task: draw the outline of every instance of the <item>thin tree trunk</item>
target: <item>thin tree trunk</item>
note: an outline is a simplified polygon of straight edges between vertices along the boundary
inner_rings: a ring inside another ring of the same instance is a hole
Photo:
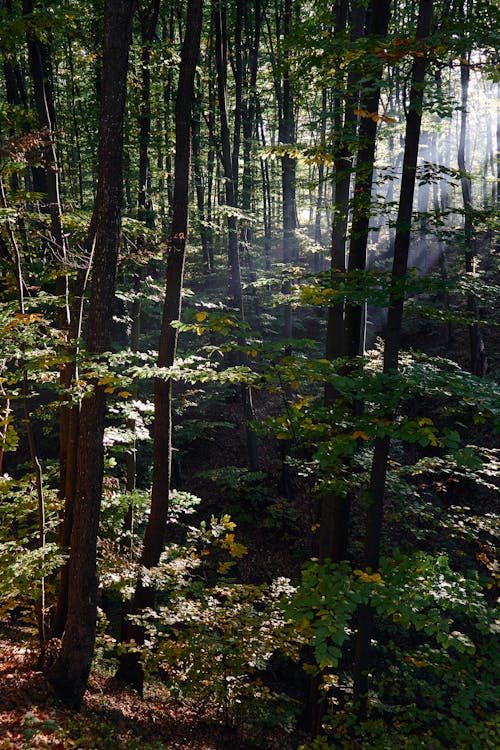
[[[220,3],[217,3],[215,15],[217,83],[219,107],[221,150],[221,159],[225,184],[225,201],[228,208],[227,224],[228,232],[228,258],[230,274],[230,294],[233,306],[243,313],[243,304],[236,215],[231,209],[237,209],[236,190],[236,178],[233,172],[234,164],[234,156],[231,152],[231,144],[228,117],[226,80],[227,76],[227,32],[225,12]]]
[[[138,0],[138,9],[141,31],[141,77],[139,131],[139,171],[138,176],[137,215],[147,228],[152,229],[155,222],[151,197],[150,160],[149,155],[151,124],[151,69],[151,46],[154,38],[159,16],[160,0],[151,0],[150,3]],[[141,321],[141,310],[140,289],[145,270],[141,266],[134,276],[134,297],[130,305],[131,326],[129,343],[131,351],[138,352]],[[136,424],[134,419],[130,419],[127,424],[132,436],[132,443],[126,454],[126,489],[130,492],[136,488],[137,459],[136,440],[135,436]],[[133,524],[133,505],[130,501],[123,528],[123,532],[131,532]],[[140,238],[138,244],[139,251],[144,243]]]
[[[202,18],[202,0],[188,0],[187,22],[180,67],[175,113],[176,136],[173,207],[171,242],[167,257],[167,279],[158,357],[158,367],[172,367],[175,360],[178,332],[172,325],[180,319],[185,252],[188,232],[189,182],[191,151],[191,135],[190,131],[196,66],[199,53]],[[157,378],[154,385],[153,473],[151,509],[145,534],[140,564],[142,568],[152,568],[158,564],[165,542],[171,474],[172,444],[172,382],[170,378],[163,379]],[[129,684],[142,694],[144,678],[143,670],[137,653],[127,653],[122,656],[116,677]],[[143,583],[139,576],[131,609],[134,615],[154,603],[154,590]],[[144,643],[144,629],[129,622],[126,631],[127,640],[134,639],[136,644]]]
[[[213,269],[212,264],[213,258],[209,252],[210,240],[209,231],[206,224],[204,179],[202,170],[201,149],[201,112],[202,108],[201,96],[200,94],[194,102],[193,115],[191,124],[192,142],[193,179],[195,187],[197,211],[198,220],[200,228],[200,236],[202,247],[202,254],[205,271],[210,274]]]
[[[65,372],[67,388],[79,377],[78,363],[79,357],[79,347],[78,342],[82,334],[83,310],[88,281],[92,265],[92,260],[95,243],[96,214],[94,211],[85,244],[86,252],[83,261],[87,265],[78,269],[77,277],[72,293],[70,324],[68,335],[69,346],[73,349],[73,363],[67,367]],[[64,497],[64,507],[58,535],[58,541],[61,549],[66,550],[70,548],[76,487],[77,469],[78,433],[81,404],[70,406],[67,433]],[[50,637],[62,637],[65,628],[68,608],[69,582],[69,561],[61,568],[59,590],[55,614],[51,624]]]
[[[397,372],[403,314],[404,294],[402,290],[407,270],[418,152],[420,134],[422,105],[427,56],[415,56],[412,69],[412,78],[406,126],[406,134],[401,186],[397,221],[389,307],[384,352],[383,372],[387,375]],[[390,437],[376,437],[369,487],[364,550],[364,568],[375,571],[379,566],[384,494],[390,443]],[[368,682],[373,624],[373,612],[367,604],[358,610],[358,630],[356,642],[354,669],[354,700],[361,715],[366,713],[368,702]],[[432,0],[420,0],[416,39],[426,39],[430,33],[432,18]],[[388,413],[387,418],[391,422],[395,414]]]
[[[59,177],[59,166],[55,143],[55,109],[52,88],[49,79],[49,48],[32,33],[28,31],[27,36],[28,55],[33,85],[35,103],[40,126],[46,133],[48,142],[44,149],[44,156],[46,163],[46,179],[47,193],[45,210],[50,214],[50,243],[53,255],[58,264],[62,262],[62,272],[57,276],[56,291],[65,301],[58,311],[58,326],[64,331],[69,325],[69,302],[68,279],[64,265],[67,260],[67,246],[63,227]],[[69,416],[70,407],[63,403],[60,408],[60,494],[64,494]],[[23,14],[30,16],[34,9],[33,0],[23,0]],[[68,371],[70,367],[66,366],[61,373],[61,386],[68,386]]]
[[[355,198],[354,202],[348,265],[348,272],[364,271],[366,267],[366,256],[371,208],[371,202],[376,145],[377,125],[376,119],[368,115],[378,113],[380,97],[380,81],[384,64],[382,60],[378,66],[374,65],[370,72],[370,79],[363,84],[360,111],[365,110],[370,114],[361,118],[359,129],[359,147],[357,152],[356,175],[354,191]],[[355,357],[363,353],[362,348],[364,340],[364,305],[351,303],[346,304],[345,317],[345,335],[344,344],[346,357]],[[386,37],[390,15],[390,0],[373,0],[370,7],[368,35],[382,38]]]
[[[353,171],[349,145],[356,135],[357,125],[355,111],[359,95],[360,70],[352,69],[347,78],[345,102],[343,109],[339,100],[336,110],[336,122],[342,134],[338,143],[335,161],[335,191],[334,214],[331,238],[331,256],[330,271],[333,281],[338,274],[344,274],[346,270],[346,241],[348,222],[351,176]],[[336,562],[346,559],[348,542],[351,498],[328,493],[320,501],[320,521],[319,556],[322,561],[329,558]],[[341,299],[337,304],[328,307],[326,355],[329,360],[334,360],[344,355],[344,330],[345,300]],[[354,41],[363,36],[366,10],[360,5],[356,3],[352,10],[352,26],[351,36]],[[345,29],[347,18],[347,3],[337,6],[336,32],[340,33]],[[331,405],[337,396],[330,383],[325,383],[325,405]],[[344,88],[341,71],[337,86],[339,91]]]
[[[27,370],[24,370],[21,391],[22,397],[23,413],[30,458],[34,474],[37,499],[39,547],[43,552],[46,542],[45,513],[45,501],[42,470],[36,447],[29,405],[29,386]],[[24,282],[22,268],[21,254],[14,231],[9,221],[7,221],[7,231],[10,241],[15,264],[15,275],[18,300],[18,310],[21,315],[25,315],[24,290]],[[39,600],[36,604],[39,642],[40,650],[40,661],[43,656],[46,639],[45,606],[45,578],[43,574],[40,579],[41,589]],[[0,205],[3,209],[7,209],[7,202],[3,180],[0,174]],[[9,401],[7,401],[7,417],[9,408]]]
[[[296,178],[296,167],[297,159],[285,151],[281,160],[282,168],[281,181],[282,185],[283,237],[283,260],[285,264],[296,263],[298,259],[298,245],[295,233],[297,225],[296,190],[295,186]],[[287,61],[282,60],[283,68],[281,105],[279,123],[279,137],[280,145],[290,148],[295,144],[295,124],[294,101],[290,72]],[[283,17],[283,36],[285,40],[289,37],[292,19],[292,0],[284,0]],[[284,304],[284,336],[291,339],[293,332],[293,323],[292,308],[290,304]],[[283,293],[288,294],[290,290],[290,283],[286,280],[283,286]]]
[[[460,128],[458,150],[458,166],[462,173],[461,180],[461,186],[464,209],[465,270],[468,275],[474,275],[476,271],[476,261],[475,257],[472,194],[472,182],[467,173],[467,163],[466,144],[468,132],[468,99],[470,72],[469,61],[462,58],[460,63],[461,83],[461,107]],[[470,368],[472,373],[481,377],[485,376],[487,368],[487,361],[484,343],[478,323],[473,320],[469,325]],[[477,319],[479,314],[477,297],[470,291],[467,296],[467,310],[472,319]]]
[[[242,321],[244,318],[244,312],[238,239],[237,230],[237,219],[231,209],[237,209],[237,176],[233,170],[237,170],[238,160],[231,148],[227,103],[227,30],[225,13],[221,5],[217,3],[215,18],[216,58],[221,144],[221,159],[225,182],[225,197],[229,212],[227,217],[228,239],[228,257],[230,273],[230,292],[233,306],[239,311]],[[242,385],[241,391],[249,466],[252,471],[257,470],[258,466],[257,445],[256,436],[250,425],[253,415],[252,393],[249,387]],[[239,146],[239,137],[233,139],[233,144]]]
[[[324,200],[325,184],[324,176],[325,170],[324,161],[321,159],[318,166],[318,171],[317,180],[318,184],[315,211],[315,222],[314,237],[315,241],[318,245],[322,245],[322,217]],[[321,94],[320,145],[321,153],[326,147],[326,132],[327,110],[327,89],[323,88]],[[321,263],[321,255],[316,251],[313,267],[315,271],[319,271]]]

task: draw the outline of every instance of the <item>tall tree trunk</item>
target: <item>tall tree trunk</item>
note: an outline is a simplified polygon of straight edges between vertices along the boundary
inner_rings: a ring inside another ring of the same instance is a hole
[[[201,148],[201,119],[202,103],[200,94],[194,103],[193,108],[193,115],[191,125],[192,143],[193,178],[195,187],[197,211],[197,216],[200,229],[200,236],[202,248],[202,254],[205,271],[209,273],[213,270],[212,265],[213,258],[209,252],[210,244],[209,230],[206,223],[204,178],[202,169]]]
[[[318,167],[318,171],[317,180],[318,184],[315,211],[315,220],[314,237],[315,241],[318,245],[322,245],[322,217],[324,200],[325,184],[325,168],[324,161],[320,160]],[[320,143],[321,153],[326,147],[327,102],[328,93],[326,88],[323,88],[321,94],[320,138]],[[321,257],[318,251],[315,254],[315,260],[313,264],[314,271],[320,271]]]
[[[252,162],[251,158],[252,146],[252,140],[256,132],[256,92],[258,65],[258,55],[260,43],[261,15],[260,0],[253,0],[253,6],[246,15],[246,47],[249,60],[248,79],[246,93],[242,106],[243,152],[243,164],[241,198],[240,202],[242,211],[246,216],[250,213],[252,205]],[[241,246],[251,268],[253,264],[251,259],[250,250],[253,239],[251,224],[245,217],[241,223]],[[250,28],[249,17],[253,15],[254,27]],[[252,280],[255,280],[255,273],[252,271]]]
[[[384,351],[383,372],[387,375],[393,374],[398,369],[404,298],[404,282],[407,271],[418,153],[422,114],[422,107],[427,56],[414,56],[409,104],[407,111],[406,133],[401,186],[397,221],[389,307]],[[374,571],[379,567],[381,533],[383,517],[383,506],[390,441],[388,436],[376,438],[368,494],[368,504],[366,516],[364,551],[364,568]],[[368,698],[368,680],[373,622],[373,612],[367,604],[358,609],[358,629],[355,652],[354,675],[354,699],[361,715],[366,714]],[[432,19],[432,0],[420,0],[417,25],[416,42],[429,36]],[[386,418],[391,422],[395,414],[388,413]]]
[[[94,211],[85,244],[85,254],[88,259],[88,264],[86,268],[79,268],[72,293],[72,298],[68,341],[73,351],[73,363],[66,365],[65,374],[67,386],[78,380],[79,340],[82,333],[83,309],[86,290],[92,264],[93,253],[95,245],[95,234],[97,215]],[[58,535],[58,542],[62,549],[66,550],[70,549],[76,487],[78,448],[78,432],[81,403],[70,406],[68,420],[64,480],[64,507]],[[69,563],[67,560],[61,569],[58,598],[55,613],[51,624],[50,637],[62,637],[65,627],[68,608],[69,578]]]
[[[384,64],[381,60],[380,65],[374,65],[370,72],[369,80],[364,82],[361,94],[361,104],[360,111],[366,110],[369,116],[361,116],[359,128],[359,147],[357,153],[353,211],[348,267],[348,273],[365,270],[369,225],[371,214],[371,200],[376,146],[377,120],[369,114],[378,113],[380,97],[380,81]],[[362,353],[364,338],[364,305],[347,303],[345,313],[345,335],[344,344],[346,357],[355,357]],[[386,37],[390,15],[390,0],[371,0],[367,35],[382,38]]]
[[[139,126],[139,162],[137,208],[138,220],[143,222],[147,228],[152,229],[155,222],[151,197],[150,160],[149,156],[151,125],[151,69],[151,48],[154,38],[159,16],[160,0],[151,0],[147,2],[139,0],[137,7],[141,30],[141,80]],[[129,341],[130,351],[138,351],[141,325],[141,305],[140,294],[141,282],[144,276],[144,266],[139,266],[134,277],[134,297],[130,304],[129,312],[131,320]],[[128,426],[132,437],[130,446],[126,454],[126,489],[130,492],[136,488],[137,459],[136,440],[135,436],[136,424],[134,419],[129,419]],[[124,532],[130,532],[133,525],[133,505],[130,501],[124,524]],[[139,250],[144,243],[140,238],[137,245]]]
[[[94,383],[94,392],[83,400],[79,424],[77,477],[69,566],[68,614],[60,653],[47,676],[60,699],[79,710],[88,680],[95,642],[97,599],[96,549],[102,490],[103,466],[103,439],[105,408],[104,388]],[[110,346],[111,318],[121,225],[123,144],[123,121],[128,63],[134,0],[106,0],[104,11],[104,34],[98,164],[99,178],[95,210],[96,216],[96,235],[86,342],[87,351],[100,354]]]
[[[352,67],[345,85],[340,65],[337,85],[338,91],[346,90],[344,107],[339,100],[336,110],[336,124],[341,135],[336,145],[335,164],[335,190],[334,213],[331,237],[331,258],[330,269],[332,280],[337,274],[346,272],[346,240],[348,224],[349,204],[352,169],[352,157],[350,146],[357,133],[357,120],[355,112],[359,96],[359,83],[361,72]],[[349,496],[340,496],[329,493],[320,499],[320,517],[319,558],[323,560],[329,558],[336,562],[346,559],[347,551],[351,500]],[[326,354],[328,360],[334,360],[344,355],[345,300],[341,300],[328,308]],[[351,37],[353,41],[362,37],[364,33],[366,11],[361,4],[355,3],[351,10]],[[347,21],[347,2],[337,5],[336,24],[336,33],[344,32]],[[325,383],[325,405],[331,405],[337,396],[330,383]]]
[[[229,212],[227,218],[228,240],[228,257],[230,272],[230,292],[233,306],[238,310],[242,319],[244,319],[244,312],[236,214],[230,210],[237,209],[237,176],[234,171],[238,169],[238,160],[231,148],[227,103],[227,29],[225,12],[220,3],[217,2],[215,14],[217,84],[218,92],[221,145],[221,159],[225,182],[225,199]],[[252,471],[257,470],[258,464],[256,435],[249,425],[253,418],[253,406],[251,389],[242,384],[241,391],[249,466]],[[236,136],[233,140],[233,147],[240,142]]]
[[[464,214],[465,272],[472,276],[476,271],[476,260],[475,256],[472,195],[472,182],[467,172],[468,104],[470,69],[470,54],[468,60],[462,58],[460,63],[461,85],[461,105],[460,128],[458,150],[458,168],[462,171],[461,184]],[[485,349],[479,325],[475,320],[479,314],[477,297],[470,291],[467,296],[467,306],[468,312],[472,319],[469,326],[470,371],[474,374],[484,378],[487,368],[487,362]]]
[[[191,154],[191,135],[190,131],[196,67],[199,53],[202,18],[202,0],[188,0],[186,29],[182,51],[175,111],[175,153],[173,210],[170,246],[167,257],[167,279],[157,366],[166,368],[172,366],[175,360],[178,332],[172,324],[180,319],[185,252],[188,232],[189,182]],[[140,564],[141,568],[152,568],[158,564],[165,542],[171,474],[172,442],[172,383],[170,379],[156,378],[154,386],[153,471],[151,509],[145,534]],[[138,653],[129,653],[122,656],[117,674],[118,679],[125,681],[142,694],[144,676]],[[134,614],[154,604],[154,590],[143,583],[139,576],[131,609]],[[127,640],[134,639],[137,644],[144,643],[144,630],[140,627],[129,622],[126,631]]]
[[[69,324],[69,302],[68,279],[64,265],[67,259],[66,240],[63,227],[60,191],[59,165],[55,142],[55,108],[52,87],[50,81],[50,50],[47,44],[41,42],[35,34],[28,30],[27,37],[28,56],[33,85],[34,99],[40,127],[45,131],[48,142],[44,149],[44,158],[46,162],[46,184],[47,190],[45,209],[50,214],[50,242],[52,253],[57,265],[62,264],[56,283],[56,293],[65,300],[58,312],[58,326],[65,331]],[[64,494],[70,407],[63,403],[60,408],[60,495]],[[34,8],[33,0],[23,0],[23,14],[29,17],[33,14]],[[61,373],[61,383],[64,388],[68,386],[71,366],[67,365]]]
[[[233,306],[243,313],[243,304],[236,214],[231,209],[237,209],[236,186],[237,178],[234,173],[234,155],[231,151],[231,144],[228,115],[227,98],[227,27],[225,10],[220,2],[217,2],[214,17],[215,22],[217,82],[219,109],[221,148],[221,159],[225,185],[225,201],[228,208],[227,226],[228,230],[228,258],[230,274],[230,294]]]
[[[297,159],[285,151],[281,160],[282,166],[281,181],[282,185],[283,237],[283,260],[285,264],[296,263],[298,259],[298,244],[295,234],[297,226],[296,187],[295,188]],[[295,119],[293,91],[288,62],[282,58],[283,71],[281,103],[279,110],[279,144],[290,148],[295,144]],[[283,15],[283,35],[284,41],[289,37],[292,19],[292,0],[284,0]],[[293,331],[292,308],[290,304],[284,304],[284,336],[291,339]],[[290,292],[290,285],[287,280],[283,286],[284,295]]]

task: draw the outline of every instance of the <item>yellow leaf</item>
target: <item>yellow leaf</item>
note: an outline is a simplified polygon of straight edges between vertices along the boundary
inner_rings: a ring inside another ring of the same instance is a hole
[[[360,438],[363,440],[369,440],[369,437],[362,431],[355,431],[352,435],[353,438],[356,439]]]
[[[132,395],[130,392],[126,391],[119,391],[117,395],[122,398],[127,398],[131,396]]]
[[[360,580],[367,582],[372,582],[383,583],[383,580],[381,574],[377,572],[376,573],[370,574],[364,571],[358,569],[354,570],[354,574],[359,576]]]
[[[103,392],[108,393],[114,393],[114,388],[109,386],[103,390],[105,391]]]
[[[199,336],[203,335],[204,331],[205,330],[201,327],[197,327],[196,332],[197,330],[197,335]]]
[[[208,316],[208,313],[204,311],[199,311],[201,312],[197,312],[195,316],[197,322],[201,322],[205,320]]]
[[[390,117],[385,115],[381,115],[380,118],[383,122],[388,123],[397,123],[397,118]]]
[[[290,383],[290,387],[294,390],[297,390],[299,386],[299,385],[297,381],[293,381]]]
[[[371,119],[375,122],[383,121],[387,123],[392,122],[397,122],[396,118],[392,118],[382,114],[381,116],[378,112],[370,112],[365,109],[358,109],[360,108],[354,110],[354,114],[359,115],[359,116],[367,119]]]

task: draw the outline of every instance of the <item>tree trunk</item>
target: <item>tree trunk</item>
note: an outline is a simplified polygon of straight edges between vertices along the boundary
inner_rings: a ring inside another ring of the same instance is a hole
[[[151,48],[158,21],[160,0],[152,0],[148,3],[141,0],[138,3],[138,15],[140,20],[141,34],[141,80],[139,126],[139,163],[137,209],[138,220],[143,222],[146,227],[152,229],[155,222],[151,197],[150,161],[149,156],[151,125],[151,73],[150,69],[151,59]],[[131,320],[129,340],[130,351],[138,352],[141,322],[141,305],[140,294],[141,282],[144,276],[144,267],[142,266],[135,272],[133,285],[134,297],[130,304],[129,311]],[[132,435],[131,444],[126,454],[126,489],[130,492],[136,488],[137,459],[136,440],[135,436],[136,424],[134,419],[130,419],[127,424]],[[126,532],[131,532],[133,524],[133,506],[130,502],[123,529]],[[143,239],[138,238],[138,251],[144,244]]]
[[[461,83],[461,107],[460,128],[458,150],[458,168],[462,171],[461,184],[464,212],[465,272],[471,276],[475,274],[476,264],[474,241],[474,235],[472,197],[472,182],[467,173],[467,148],[466,144],[468,132],[468,97],[470,73],[469,61],[462,58],[460,63]],[[470,370],[474,374],[484,378],[487,368],[487,362],[484,344],[479,326],[475,321],[479,314],[477,297],[470,291],[467,296],[467,310],[472,320],[469,325]]]
[[[182,51],[175,111],[176,137],[172,226],[170,245],[167,257],[167,279],[158,357],[158,367],[171,367],[175,360],[178,332],[171,324],[180,319],[185,252],[188,233],[189,181],[191,154],[191,135],[190,131],[196,66],[199,53],[202,18],[202,0],[189,0],[187,12],[187,23]],[[154,385],[153,472],[151,509],[145,534],[140,564],[143,568],[152,568],[158,564],[163,550],[166,532],[171,471],[172,445],[172,383],[170,379],[156,378]],[[117,674],[117,678],[129,684],[142,694],[144,676],[138,653],[129,653],[122,656]],[[131,609],[134,614],[154,604],[154,590],[144,585],[139,577]],[[126,629],[126,638],[140,644],[144,643],[144,630],[138,626],[129,623]]]
[[[47,676],[59,698],[78,710],[86,688],[94,649],[97,605],[96,549],[103,479],[103,438],[105,407],[105,390],[95,382],[93,394],[83,399],[79,424],[77,478],[69,566],[68,615],[60,653]],[[95,209],[96,217],[96,235],[86,342],[87,350],[92,353],[105,352],[109,346],[111,320],[121,225],[123,142],[123,121],[128,63],[134,0],[106,0],[104,12],[104,37],[98,160],[99,178]]]
[[[297,225],[296,191],[295,187],[296,175],[296,158],[285,152],[281,158],[282,168],[281,181],[282,185],[283,237],[283,262],[287,264],[296,263],[298,259],[298,245],[295,233]],[[279,110],[279,139],[280,145],[290,148],[295,144],[295,118],[293,92],[288,63],[283,59],[282,61],[283,67],[281,106]],[[285,40],[290,34],[292,7],[292,0],[284,0],[283,17],[283,35]],[[292,338],[293,328],[292,308],[290,304],[284,304],[284,337]],[[288,294],[290,290],[290,283],[286,280],[283,286],[283,293]]]
[[[228,119],[227,98],[227,28],[225,11],[218,2],[215,14],[216,60],[220,126],[221,132],[221,159],[225,183],[225,199],[229,212],[233,209],[237,209],[237,183],[238,155],[231,151],[231,143]],[[237,220],[235,213],[228,213],[227,219],[228,239],[228,258],[230,273],[230,293],[232,304],[239,312],[242,320],[244,319],[244,312],[238,239],[237,230]],[[249,425],[253,417],[253,407],[251,389],[242,384],[241,391],[249,467],[254,472],[258,467],[257,444],[255,434]],[[233,147],[239,147],[239,136],[233,138]],[[240,127],[238,123],[234,126]]]
[[[357,126],[355,111],[359,95],[360,70],[352,69],[344,83],[342,72],[338,74],[337,88],[341,92],[345,86],[346,93],[342,116],[342,106],[339,100],[336,119],[342,133],[336,146],[335,163],[335,191],[334,214],[331,238],[331,255],[330,272],[333,280],[336,275],[346,271],[346,241],[348,222],[350,189],[352,170],[352,160],[349,145],[356,136]],[[329,493],[320,499],[320,515],[319,558],[323,560],[330,558],[336,563],[346,558],[347,552],[351,498]],[[340,300],[337,304],[331,305],[328,309],[326,355],[329,360],[334,360],[344,355],[344,330],[345,300]],[[352,10],[352,22],[351,39],[356,40],[363,36],[366,11],[361,5],[355,4]],[[347,18],[347,2],[337,6],[336,32],[340,33],[345,29]],[[338,395],[328,381],[325,385],[325,405],[331,405]]]
[[[231,152],[231,144],[228,120],[227,95],[227,28],[225,11],[218,2],[215,14],[217,84],[219,108],[221,148],[221,159],[225,185],[225,201],[228,208],[227,224],[228,232],[228,258],[230,274],[230,294],[233,306],[243,313],[243,305],[236,215],[231,209],[237,209],[236,188],[236,177],[233,171],[234,167],[234,156]]]
[[[210,245],[209,231],[206,225],[205,202],[205,195],[201,155],[201,112],[202,108],[201,95],[194,101],[193,114],[191,125],[192,140],[193,179],[195,187],[197,210],[197,214],[200,230],[200,236],[202,248],[202,254],[205,271],[210,274],[213,269],[212,264],[213,259],[209,251]]]
[[[44,149],[44,157],[46,164],[46,182],[47,192],[44,210],[50,214],[50,244],[52,253],[57,265],[62,264],[56,282],[56,293],[66,301],[58,311],[58,326],[64,331],[69,325],[68,279],[64,267],[67,257],[67,248],[63,225],[60,192],[59,165],[55,142],[55,111],[52,87],[50,83],[50,51],[48,46],[40,41],[33,33],[28,31],[27,38],[28,56],[33,85],[35,104],[40,127],[46,134],[48,142]],[[70,407],[63,403],[60,408],[60,495],[64,496],[66,461]],[[32,16],[34,9],[33,0],[23,0],[23,15]],[[71,368],[68,364],[61,373],[61,383],[63,387],[69,385],[69,372]]]
[[[377,120],[369,116],[361,116],[359,128],[359,147],[357,153],[356,174],[350,247],[349,251],[348,272],[364,271],[366,267],[366,255],[371,209],[371,200],[376,146]],[[345,336],[344,343],[346,356],[355,357],[363,353],[364,331],[364,305],[347,303],[345,313]],[[384,64],[382,60],[379,65],[373,65],[369,80],[363,83],[360,111],[365,110],[371,114],[378,113],[380,94],[380,81]],[[386,37],[390,15],[390,0],[373,0],[370,6],[368,35],[382,38]]]
[[[422,106],[427,56],[414,56],[410,95],[407,113],[405,146],[396,233],[390,297],[384,352],[383,372],[387,375],[397,372],[403,315],[404,293],[402,289],[407,270],[418,152],[422,114]],[[374,571],[379,567],[381,533],[383,517],[383,506],[390,441],[388,436],[376,438],[369,485],[364,548],[364,568]],[[373,613],[367,604],[358,610],[358,629],[355,652],[354,675],[354,700],[361,715],[366,714],[368,699],[368,676],[370,659]],[[416,40],[425,39],[430,33],[432,17],[432,0],[420,0]],[[394,414],[388,413],[385,417],[390,421],[394,420]]]

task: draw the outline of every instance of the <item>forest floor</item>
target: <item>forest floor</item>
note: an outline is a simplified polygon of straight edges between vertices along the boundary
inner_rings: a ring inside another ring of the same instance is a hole
[[[34,635],[25,628],[2,626],[0,630],[0,750],[26,750],[30,748],[48,748],[55,750],[235,750],[240,748],[259,747],[268,750],[290,750],[296,747],[300,739],[296,733],[290,734],[275,730],[258,737],[252,735],[246,727],[229,727],[206,707],[185,702],[181,705],[171,699],[166,688],[160,684],[148,685],[143,699],[113,678],[94,671],[91,676],[81,711],[76,713],[55,698],[41,671],[33,664],[35,652],[29,647]]]

